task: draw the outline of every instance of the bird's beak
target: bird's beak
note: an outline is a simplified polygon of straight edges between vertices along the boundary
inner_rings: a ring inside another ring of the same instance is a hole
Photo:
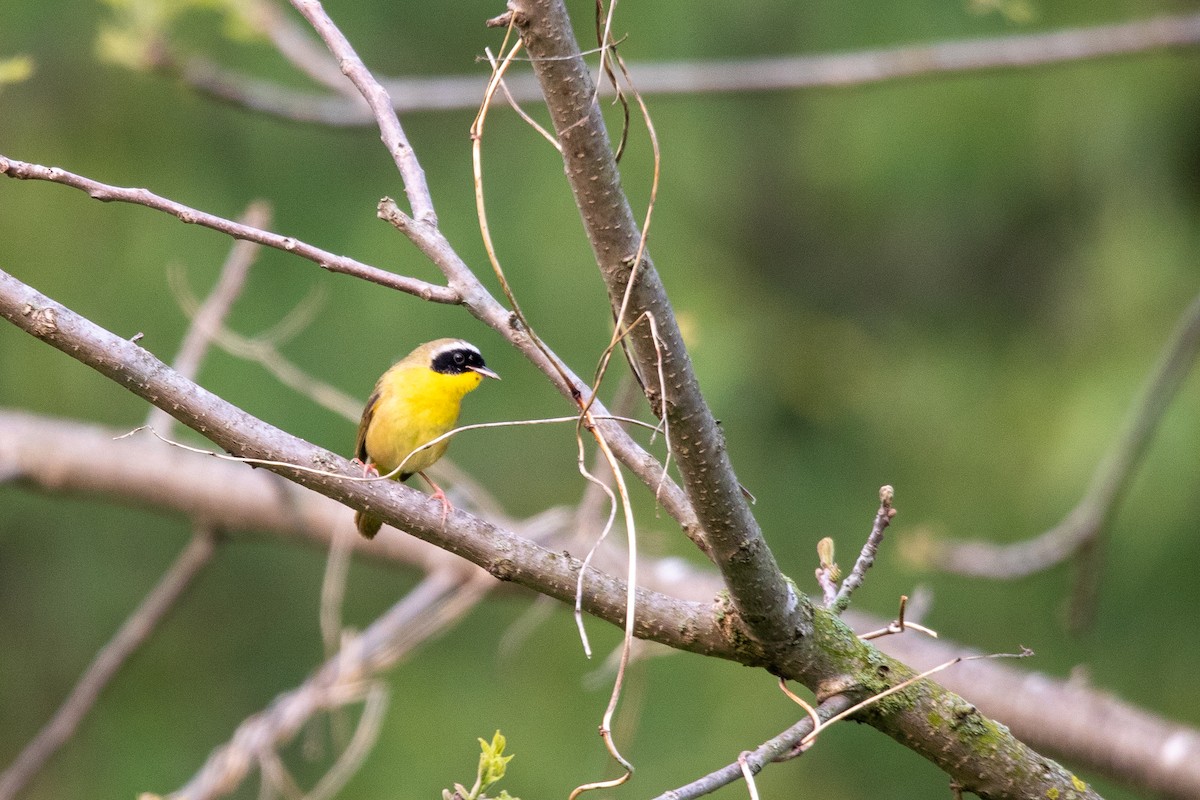
[[[471,366],[470,369],[483,376],[492,378],[500,381],[500,376],[495,372],[485,367]]]

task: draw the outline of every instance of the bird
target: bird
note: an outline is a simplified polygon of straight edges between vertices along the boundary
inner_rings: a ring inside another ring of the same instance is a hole
[[[364,474],[374,471],[384,475],[400,469],[393,479],[404,482],[414,474],[420,474],[443,503],[445,517],[451,505],[441,489],[424,472],[443,456],[449,445],[448,438],[417,452],[422,446],[451,430],[457,422],[463,397],[478,387],[484,377],[499,379],[499,375],[487,367],[478,348],[462,339],[442,338],[420,345],[386,371],[379,379],[365,406],[357,434],[354,457],[364,465]],[[382,527],[382,520],[359,510],[355,516],[356,527],[365,538],[372,539]]]

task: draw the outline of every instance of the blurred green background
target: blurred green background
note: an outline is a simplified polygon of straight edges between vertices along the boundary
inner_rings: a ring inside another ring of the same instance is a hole
[[[1200,286],[1200,49],[1024,71],[925,79],[854,89],[650,99],[664,160],[651,251],[691,336],[695,365],[782,566],[810,590],[816,540],[834,535],[847,562],[868,530],[881,483],[895,484],[900,517],[856,606],[886,616],[919,583],[934,592],[928,623],[947,637],[992,650],[1035,649],[1033,668],[1061,676],[1082,665],[1097,686],[1184,723],[1200,724],[1200,699],[1186,666],[1200,657],[1194,632],[1200,540],[1194,510],[1200,497],[1200,381],[1193,375],[1173,404],[1113,526],[1095,627],[1076,637],[1064,630],[1068,567],[1009,585],[937,576],[908,565],[895,543],[923,531],[1004,541],[1029,537],[1054,523],[1079,499],[1176,320]],[[205,99],[168,79],[98,62],[93,49],[103,5],[8,0],[0,27],[0,59],[28,53],[37,67],[31,80],[0,88],[0,153],[159,193],[218,215],[237,216],[256,197],[274,205],[273,229],[387,269],[436,281],[436,271],[374,213],[377,199],[403,190],[373,129],[333,131],[261,117]],[[242,720],[303,679],[322,656],[317,620],[323,553],[233,540],[25,797],[123,797],[180,787]],[[504,786],[525,799],[564,795],[608,768],[596,732],[609,682],[591,682],[568,612],[557,610],[514,655],[498,648],[531,599],[512,595],[492,600],[391,675],[392,701],[380,742],[342,797],[432,797],[455,781],[472,783],[478,737],[502,728],[516,757]],[[14,758],[189,537],[186,518],[0,485],[0,766]],[[167,290],[167,267],[183,267],[195,291],[208,291],[230,244],[223,237],[140,207],[102,204],[64,186],[0,180],[0,266],[48,295],[170,360],[188,323]],[[1195,8],[1174,2],[1040,2],[982,13],[968,3],[755,0],[730,17],[727,5],[664,0],[619,5],[615,30],[632,62],[828,52],[1110,22]],[[332,274],[279,252],[263,252],[230,322],[249,334],[269,327],[318,285],[327,299],[316,321],[286,346],[286,355],[324,380],[363,398],[384,366],[422,340],[457,334],[477,342],[505,382],[469,398],[466,422],[558,415],[569,409],[537,373],[467,314]],[[505,109],[491,115],[485,153],[492,229],[509,277],[533,325],[580,373],[589,374],[608,335],[609,314],[554,151]],[[682,654],[637,665],[620,723],[637,776],[614,797],[656,794],[725,764],[797,718],[767,675]],[[332,2],[327,6],[370,66],[387,75],[473,74],[486,81],[477,57],[502,36],[482,25],[500,3]],[[763,796],[927,798],[947,791],[940,771],[871,730],[847,725],[830,732],[808,756],[760,775]],[[582,490],[569,429],[521,428],[459,436],[451,452],[517,515],[576,500]],[[0,327],[0,405],[129,427],[141,424],[146,406],[79,364],[8,326]],[[471,185],[469,112],[411,113],[402,120],[428,175],[446,235],[493,288],[478,235]],[[355,427],[278,384],[258,368],[214,352],[199,377],[204,385],[270,422],[348,456]],[[301,86],[265,45],[225,40],[215,15],[190,14],[181,46]],[[416,576],[369,565],[353,568],[346,618],[363,626],[403,594]],[[638,204],[649,194],[649,146],[638,128],[624,165],[626,187]],[[644,514],[650,552],[689,554],[689,544],[662,519]],[[306,780],[320,773],[295,747],[288,760]],[[617,642],[616,632],[592,623],[599,653]],[[578,31],[589,31],[590,3],[572,2]],[[1136,796],[1098,779],[1107,798]],[[716,796],[745,797],[739,785]]]

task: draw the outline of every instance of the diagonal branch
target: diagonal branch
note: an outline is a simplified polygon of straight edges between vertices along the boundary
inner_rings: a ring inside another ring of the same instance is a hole
[[[173,363],[173,368],[185,377],[194,379],[211,342],[220,332],[223,320],[240,294],[259,249],[256,243],[238,239],[231,248],[214,287],[208,297],[198,307]],[[250,204],[238,223],[261,229],[269,224],[270,208],[266,203],[258,202]],[[146,426],[169,432],[170,416],[153,406],[145,422]]]
[[[315,29],[339,63],[342,72],[352,81],[371,109],[379,127],[382,140],[402,176],[405,193],[409,200],[412,216],[417,223],[433,228],[437,227],[437,219],[425,175],[402,128],[386,89],[375,80],[346,38],[325,13],[318,0],[292,0],[293,5]]]
[[[200,529],[156,585],[108,643],[98,653],[70,694],[51,719],[0,776],[0,800],[12,800],[42,767],[74,734],[80,723],[95,704],[100,694],[130,657],[147,639],[201,571],[211,560],[216,548],[216,539],[211,530]]]
[[[0,155],[0,174],[17,179],[44,180],[77,188],[102,201],[120,201],[145,206],[238,238],[295,253],[330,271],[348,274],[434,302],[464,305],[471,314],[498,332],[533,363],[565,397],[574,398],[588,391],[587,385],[557,357],[536,346],[504,306],[494,299],[437,228],[419,224],[400,212],[390,199],[381,204],[380,216],[398,226],[446,276],[450,287],[439,286],[392,273],[320,249],[290,237],[284,237],[191,208],[143,189],[130,189],[113,186],[57,168],[23,162]],[[647,486],[653,489],[662,506],[692,538],[698,537],[699,525],[684,493],[674,481],[664,477],[662,465],[611,419],[598,422],[615,454]],[[601,402],[592,405],[595,417],[610,416]]]
[[[100,327],[0,270],[0,315],[28,333],[69,354],[143,399],[169,411],[174,417],[237,457],[270,460],[269,470],[353,508],[370,512],[399,528],[477,564],[501,580],[509,580],[567,603],[574,602],[580,562],[568,555],[550,550],[457,508],[446,517],[441,502],[393,481],[360,481],[361,472],[347,460],[265,423],[174,372],[145,349]],[[731,658],[748,658],[746,648],[736,652],[706,604],[684,602],[658,593],[638,590],[636,634],[688,651]],[[618,626],[625,625],[625,581],[590,568],[583,582],[583,610]],[[311,468],[335,475],[314,474]]]
[[[449,304],[458,304],[463,300],[454,289],[395,274],[321,249],[294,238],[277,234],[198,210],[155,194],[144,188],[126,188],[113,186],[58,168],[23,162],[0,155],[0,175],[23,180],[42,180],[69,186],[85,192],[94,199],[106,202],[122,202],[146,206],[169,214],[188,224],[197,224],[236,238],[253,242],[298,255],[331,272],[350,275],[434,302]]]
[[[583,60],[565,8],[560,0],[512,0],[509,6],[543,88],[563,154],[565,170],[613,307],[621,330],[643,315],[653,317],[662,347],[653,340],[648,326],[636,326],[628,337],[635,371],[642,375],[666,374],[665,406],[671,446],[687,493],[704,533],[710,556],[723,574],[736,607],[755,638],[768,643],[787,643],[804,624],[801,603],[786,581],[751,512],[730,463],[719,428],[702,395],[667,295],[647,252],[638,263],[632,263],[643,250],[642,233],[623,190],[590,73]],[[651,407],[660,407],[659,398],[650,396]],[[657,391],[648,383],[648,395]]]
[[[655,800],[690,800],[711,793],[744,777],[740,761],[745,761],[751,773],[757,773],[773,761],[786,759],[805,737],[813,731],[815,724],[812,718],[806,716],[787,729],[748,753],[745,757],[683,786],[659,795]],[[852,706],[852,700],[841,695],[835,695],[820,705],[818,712],[822,722]]]
[[[147,438],[113,439],[122,431],[60,418],[0,409],[0,472],[14,477],[17,483],[51,495],[102,497],[106,502],[142,506],[191,517],[232,537],[273,536],[281,543],[327,549],[330,535],[351,524],[348,509],[321,495],[306,491],[260,469],[248,473],[241,464],[197,457]],[[967,662],[941,674],[940,681],[953,690],[968,694],[984,713],[1001,720],[1032,745],[1058,753],[1070,762],[1110,776],[1137,791],[1153,791],[1178,800],[1200,796],[1200,731],[1134,706],[1083,682],[986,660]],[[355,541],[355,556],[397,569],[446,574],[459,566],[459,584],[469,582],[477,568],[414,537],[384,535],[369,543]],[[706,602],[720,589],[720,578],[712,572],[683,565],[677,558],[648,559],[640,572],[649,588],[687,600]],[[977,652],[945,639],[899,635],[877,641],[880,649],[919,670]],[[858,632],[880,628],[886,621],[850,610],[843,616]],[[570,546],[569,530],[555,537],[552,547]],[[618,569],[624,557],[617,553],[608,560]]]

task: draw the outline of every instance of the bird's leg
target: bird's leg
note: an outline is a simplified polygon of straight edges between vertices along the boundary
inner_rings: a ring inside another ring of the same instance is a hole
[[[378,476],[378,471],[374,464],[368,461],[364,463],[357,458],[354,458],[351,462],[352,465],[357,464],[361,464],[363,468],[363,473],[362,477],[365,478],[371,475]]]
[[[443,490],[424,472],[420,472],[421,477],[425,480],[434,491],[432,497],[440,500],[443,506],[442,521],[442,527],[444,528],[449,514],[453,507]]]

